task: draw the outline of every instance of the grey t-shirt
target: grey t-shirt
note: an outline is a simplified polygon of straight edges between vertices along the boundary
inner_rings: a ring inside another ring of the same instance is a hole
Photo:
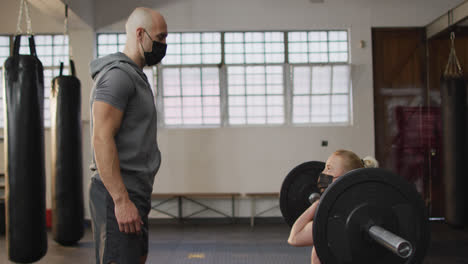
[[[92,111],[95,100],[107,103],[123,112],[123,116],[120,128],[115,136],[115,140],[119,158],[122,178],[128,192],[136,195],[149,203],[155,176],[160,166],[161,156],[157,142],[157,117],[153,94],[145,74],[140,68],[123,53],[117,53],[96,60],[91,63],[91,72],[95,82],[90,98],[91,118],[91,134],[93,127]],[[93,177],[100,179],[94,158],[94,147],[93,152],[93,161],[90,167],[93,172]]]

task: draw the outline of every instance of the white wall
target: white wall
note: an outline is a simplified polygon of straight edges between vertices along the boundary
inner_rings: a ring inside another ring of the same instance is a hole
[[[423,26],[463,1],[459,0],[392,0],[325,0],[325,4],[314,4],[306,0],[240,0],[236,1],[218,0],[172,0],[158,2],[157,6],[166,18],[169,31],[289,30],[350,29],[351,62],[353,66],[353,124],[349,126],[313,127],[222,128],[216,129],[160,129],[158,138],[163,157],[162,167],[157,176],[154,191],[161,192],[277,192],[285,175],[295,166],[302,162],[310,160],[324,160],[336,148],[352,149],[361,156],[374,154],[374,132],[371,27],[396,27]],[[70,32],[79,77],[82,81],[83,97],[84,186],[87,187],[89,180],[88,166],[90,157],[89,118],[88,99],[92,83],[88,75],[88,63],[93,57],[95,46],[95,32],[112,32],[123,31],[125,19],[136,4],[130,1],[118,0],[100,0],[95,3],[94,29],[83,26]],[[6,8],[0,10],[1,20],[10,22],[0,24],[0,33],[14,33],[17,18],[10,10],[17,10],[16,0],[7,0]],[[34,26],[36,32],[62,32],[62,25],[38,14]],[[251,211],[244,199],[237,208],[239,216],[247,216]],[[320,146],[321,140],[329,140],[329,146],[325,148]],[[153,1],[139,1],[138,3],[151,7]],[[229,211],[228,204],[221,202],[217,204]],[[361,39],[367,43],[366,48],[360,48]],[[273,215],[280,215],[277,210]]]

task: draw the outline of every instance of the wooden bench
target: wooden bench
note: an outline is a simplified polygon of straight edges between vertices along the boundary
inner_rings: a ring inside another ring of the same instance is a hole
[[[251,199],[251,213],[250,224],[252,228],[254,225],[255,218],[275,209],[279,208],[279,193],[275,192],[271,192],[267,193],[246,193],[245,196]],[[267,208],[267,209],[260,212],[257,212],[256,204],[256,200],[259,199],[264,199],[266,198],[273,198],[278,200],[278,204],[275,204],[274,206]]]
[[[155,200],[163,200],[153,205],[152,206],[152,210],[156,211],[172,218],[177,219],[181,222],[185,219],[187,219],[206,211],[210,211],[231,219],[234,223],[235,211],[235,199],[242,195],[239,193],[153,193],[151,197],[152,202]],[[215,208],[211,207],[206,204],[199,201],[201,199],[231,199],[231,210],[232,208],[231,216]],[[188,215],[184,215],[183,210],[183,202],[186,201],[196,204],[203,208]],[[160,206],[171,201],[177,201],[178,212],[177,216],[160,208]]]

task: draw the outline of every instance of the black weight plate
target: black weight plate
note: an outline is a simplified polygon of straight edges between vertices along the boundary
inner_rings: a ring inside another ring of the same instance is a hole
[[[322,197],[314,218],[313,231],[313,236],[317,254],[322,263],[335,264],[371,263],[375,264],[422,263],[428,248],[430,237],[428,218],[427,212],[423,201],[413,185],[409,183],[402,177],[384,169],[371,168],[354,170],[339,178],[327,188]],[[413,245],[413,255],[406,259],[400,258],[371,239],[365,230],[372,225],[378,225],[407,240]]]
[[[310,205],[310,203],[308,199],[311,193],[315,192],[319,192],[317,185],[318,176],[323,170],[325,166],[325,162],[315,161],[309,161],[301,164],[297,166],[288,174],[283,182],[280,193],[280,208],[283,216],[286,222],[289,226],[292,226],[296,220]]]

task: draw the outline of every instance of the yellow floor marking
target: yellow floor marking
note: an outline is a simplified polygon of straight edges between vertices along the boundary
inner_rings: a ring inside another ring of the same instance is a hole
[[[205,258],[205,254],[203,253],[191,253],[188,255],[188,259],[203,259]]]

